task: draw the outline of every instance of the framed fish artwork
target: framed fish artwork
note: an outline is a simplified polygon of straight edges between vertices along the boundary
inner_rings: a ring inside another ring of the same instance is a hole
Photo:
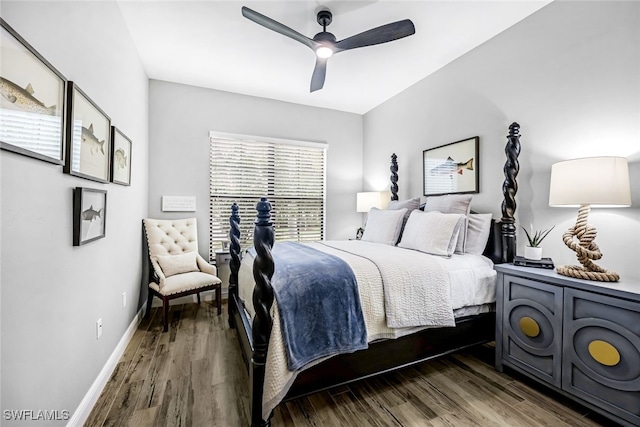
[[[423,151],[423,181],[424,195],[429,196],[449,194],[479,193],[479,136],[469,138],[429,149]]]
[[[0,102],[0,148],[9,151],[59,165],[64,165],[65,147],[65,94],[66,78],[57,70],[0,17]]]
[[[111,182],[122,185],[130,186],[131,182],[131,163],[132,141],[118,129],[114,125],[111,128],[112,152],[111,167]]]
[[[79,177],[108,184],[110,177],[111,145],[111,122],[109,116],[102,110],[73,82],[67,82],[67,97],[68,115],[66,125],[67,147],[66,160],[63,172]]]
[[[107,191],[103,190],[81,187],[75,187],[73,194],[73,246],[79,246],[105,237],[106,233],[106,219]]]

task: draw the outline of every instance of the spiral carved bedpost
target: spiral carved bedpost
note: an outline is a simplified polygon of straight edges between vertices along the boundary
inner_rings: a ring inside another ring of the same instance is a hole
[[[505,150],[507,159],[504,166],[504,171],[505,179],[502,188],[504,199],[502,205],[502,262],[512,262],[516,252],[516,230],[514,214],[516,209],[516,204],[515,197],[518,187],[516,179],[519,169],[518,156],[520,152],[519,130],[521,126],[514,121],[509,127],[508,141]]]
[[[252,393],[250,405],[251,409],[252,427],[270,426],[270,421],[262,419],[262,404],[266,362],[270,336],[273,321],[270,312],[274,299],[274,295],[271,281],[274,271],[274,263],[271,252],[275,238],[275,234],[270,212],[272,207],[266,198],[261,198],[256,207],[258,212],[255,224],[254,237],[254,244],[256,255],[253,265],[253,272],[255,283],[253,294],[253,304],[255,312],[252,324],[253,353],[250,365],[250,381]]]
[[[391,182],[391,194],[392,192],[391,199],[393,201],[398,201],[398,186],[397,184],[398,180],[398,176],[397,172],[398,172],[397,156],[394,152],[391,157],[391,164],[390,168],[391,174],[390,178]]]
[[[231,258],[230,265],[230,270],[228,294],[229,301],[231,301],[233,297],[238,297],[238,274],[240,266],[240,253],[241,249],[239,241],[240,235],[240,226],[239,226],[241,219],[238,212],[240,207],[234,202],[231,208],[231,215],[229,219],[230,230],[229,234],[230,242],[230,254]],[[231,328],[235,327],[233,308],[234,304],[228,303],[228,321]]]

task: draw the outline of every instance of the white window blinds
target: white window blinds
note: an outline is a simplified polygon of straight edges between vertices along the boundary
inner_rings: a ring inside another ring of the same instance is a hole
[[[210,258],[214,258],[216,250],[221,249],[221,241],[228,241],[229,221],[233,202],[238,203],[241,220],[241,245],[243,249],[253,245],[253,229],[256,213],[255,206],[261,197],[267,197],[272,205],[272,215],[277,241],[309,241],[322,240],[324,236],[325,186],[325,167],[326,147],[321,144],[295,144],[277,141],[263,141],[211,136],[210,141]]]

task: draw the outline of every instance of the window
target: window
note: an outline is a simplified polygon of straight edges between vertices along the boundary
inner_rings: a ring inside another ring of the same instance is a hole
[[[210,259],[215,258],[215,250],[221,248],[221,242],[228,240],[229,222],[233,202],[238,203],[241,220],[241,245],[243,249],[253,245],[253,228],[256,215],[255,206],[261,197],[267,197],[272,205],[271,213],[277,241],[311,241],[322,240],[324,236],[325,187],[325,168],[326,144],[227,136],[222,136],[212,133],[210,139]]]

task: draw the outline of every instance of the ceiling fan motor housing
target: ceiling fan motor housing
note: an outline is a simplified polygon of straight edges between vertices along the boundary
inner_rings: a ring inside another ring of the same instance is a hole
[[[322,10],[317,13],[317,22],[323,27],[323,31],[316,34],[313,38],[314,41],[322,43],[323,42],[329,42],[328,44],[332,45],[336,43],[337,39],[333,34],[326,31],[326,27],[332,22],[332,13],[328,10]]]
[[[336,37],[331,33],[324,31],[319,33],[318,33],[312,38],[317,42],[330,42],[332,45],[336,43]]]

